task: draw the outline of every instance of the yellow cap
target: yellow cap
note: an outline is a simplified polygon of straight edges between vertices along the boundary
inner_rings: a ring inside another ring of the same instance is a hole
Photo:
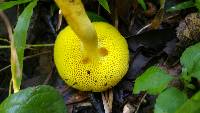
[[[122,35],[118,31],[118,30],[111,25],[107,23],[103,22],[96,22],[92,23],[95,28],[98,39],[98,53],[95,59],[91,59],[91,57],[86,56],[85,52],[83,45],[80,40],[70,27],[70,26],[67,27],[60,32],[56,40],[54,50],[54,58],[56,66],[61,77],[68,85],[73,87],[82,91],[90,91],[97,92],[104,91],[116,85],[123,77],[126,73],[128,69],[129,54],[128,47],[126,41]]]

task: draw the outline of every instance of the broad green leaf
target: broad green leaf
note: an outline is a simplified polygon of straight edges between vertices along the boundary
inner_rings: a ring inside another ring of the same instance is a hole
[[[137,0],[138,2],[146,12],[147,8],[144,0]]]
[[[190,76],[197,78],[199,81],[200,79],[200,57],[195,63],[194,65],[191,73],[189,73],[189,77]]]
[[[200,71],[199,73],[200,65],[200,43],[198,43],[194,45],[187,48],[183,53],[180,59],[180,61],[183,67],[183,73],[185,73],[184,76],[190,76],[188,77],[192,76],[195,77],[200,80]]]
[[[185,9],[190,8],[195,6],[194,2],[192,1],[194,0],[191,0],[183,2],[171,7],[172,8],[170,8],[165,11],[169,12],[172,12]]]
[[[95,13],[87,11],[87,14],[89,18],[92,22],[103,21],[107,21],[102,17],[100,16]]]
[[[98,1],[102,7],[108,11],[110,14],[110,10],[107,0],[98,0]]]
[[[17,24],[14,30],[14,46],[16,49],[17,54],[19,63],[18,67],[19,65],[20,67],[20,71],[22,71],[23,66],[24,50],[26,46],[26,43],[27,33],[30,21],[33,11],[33,9],[36,5],[37,4],[37,0],[33,0],[24,10],[21,15],[20,15],[18,19]],[[18,65],[14,64],[15,63],[17,62],[11,62],[11,68],[12,70],[13,80],[15,80],[15,82],[14,86],[18,87],[19,88],[21,83],[22,75],[17,75],[16,67],[14,67]]]
[[[199,113],[200,111],[200,91],[198,92],[185,102],[175,113]]]
[[[176,110],[182,106],[180,105],[182,105],[187,101],[187,97],[186,94],[185,94],[179,90],[175,88],[171,87],[173,88],[169,88],[165,90],[165,91],[160,94],[156,100],[155,109],[154,108],[154,113],[175,113]]]
[[[17,0],[19,1],[14,1],[4,2],[0,3],[0,11],[3,10],[5,10],[14,6],[17,5],[25,3],[32,1],[33,0]]]
[[[142,91],[146,91],[150,94],[158,94],[163,91],[167,87],[169,83],[172,79],[173,78],[169,75],[163,70],[158,67],[153,66],[149,68],[148,68],[143,74],[136,79],[134,86],[133,93],[138,93]]]
[[[20,90],[20,92],[13,94],[5,99],[1,104],[0,107],[0,113],[67,113],[66,108],[64,101],[62,97],[57,90],[52,87],[45,85],[40,85],[42,86],[32,87],[22,90]]]

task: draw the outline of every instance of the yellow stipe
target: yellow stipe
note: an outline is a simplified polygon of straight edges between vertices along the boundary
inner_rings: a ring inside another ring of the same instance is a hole
[[[76,34],[81,41],[84,47],[85,50],[86,48],[87,53],[89,56],[89,57],[96,54],[97,44],[97,35],[95,30],[91,23],[91,22],[88,17],[85,11],[82,3],[81,0],[55,0],[55,1],[60,9],[61,9],[62,13],[70,26]]]

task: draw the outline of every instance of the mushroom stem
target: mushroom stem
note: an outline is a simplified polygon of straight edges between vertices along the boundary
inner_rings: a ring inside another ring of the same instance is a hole
[[[97,45],[97,35],[95,30],[93,26],[86,13],[83,5],[81,1],[82,0],[55,0],[55,1],[60,9],[61,9],[62,13],[64,16],[66,20],[72,29],[74,31],[81,41],[89,56],[94,55],[96,55]]]

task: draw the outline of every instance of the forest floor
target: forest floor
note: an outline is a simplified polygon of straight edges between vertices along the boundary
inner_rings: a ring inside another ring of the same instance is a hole
[[[96,0],[85,0],[84,5],[89,16],[92,21],[105,21],[115,26],[126,39],[128,44],[130,56],[129,69],[127,73],[121,81],[114,87],[108,91],[100,93],[86,92],[79,91],[70,87],[68,87],[60,77],[55,66],[53,56],[53,45],[57,35],[67,24],[59,15],[58,9],[53,1],[49,0],[40,0],[34,10],[28,31],[27,42],[30,45],[39,44],[42,46],[26,48],[24,56],[23,77],[21,87],[22,89],[43,84],[50,85],[59,90],[63,96],[69,113],[104,113],[105,109],[112,111],[112,113],[153,113],[154,111],[157,95],[153,95],[146,92],[145,91],[138,94],[133,94],[133,89],[136,78],[140,76],[145,70],[152,66],[157,66],[176,77],[181,73],[181,69],[180,58],[185,48],[199,41],[200,40],[195,40],[194,42],[185,44],[185,37],[182,35],[186,32],[189,34],[193,27],[188,27],[189,31],[179,31],[187,28],[178,24],[186,22],[185,17],[190,14],[197,12],[198,10],[194,7],[172,12],[166,12],[166,9],[169,8],[175,4],[180,3],[180,0],[165,1],[165,8],[160,8],[160,4],[159,1],[153,0],[146,0],[147,10],[145,11],[137,2],[137,0],[109,0],[109,5],[111,13],[107,12]],[[0,48],[0,103],[8,96],[11,77],[10,58],[10,48]],[[19,14],[24,8],[24,4],[22,4],[9,9],[4,12],[8,17],[13,28],[16,24]],[[4,46],[9,45],[8,34],[3,22],[0,18],[0,46]],[[182,83],[178,80],[176,80],[169,84],[175,87],[180,88],[184,87]],[[199,89],[200,83],[194,79],[196,89],[189,92],[191,96]],[[196,20],[198,24],[200,24],[200,20]],[[191,19],[191,23],[193,23],[193,19]]]

